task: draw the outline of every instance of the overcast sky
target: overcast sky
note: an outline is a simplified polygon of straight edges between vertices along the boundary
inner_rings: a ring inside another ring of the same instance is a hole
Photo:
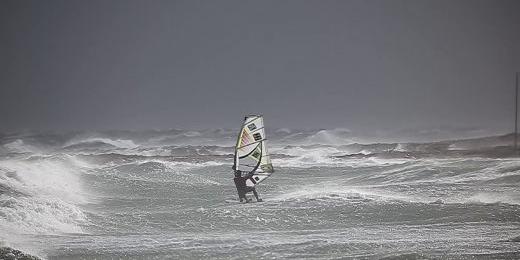
[[[513,129],[513,118],[515,71],[520,71],[520,0],[463,1],[218,1],[12,1],[0,0],[0,131],[64,129],[121,129],[237,127],[244,114],[263,113],[268,125],[275,127],[377,129],[425,128],[437,126],[491,128],[509,131]]]

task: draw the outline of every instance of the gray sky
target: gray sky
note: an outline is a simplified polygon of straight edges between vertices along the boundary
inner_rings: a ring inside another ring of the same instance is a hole
[[[438,126],[492,128],[508,131],[513,128],[514,72],[520,70],[520,1],[510,0],[466,1],[172,1],[12,1],[0,0],[0,131],[31,129],[120,129],[236,127],[244,114],[263,113],[267,124],[276,127],[309,128],[395,129]]]

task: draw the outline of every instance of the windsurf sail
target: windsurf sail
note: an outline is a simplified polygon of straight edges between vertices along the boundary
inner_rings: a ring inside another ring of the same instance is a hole
[[[246,185],[252,187],[269,177],[274,171],[269,155],[266,144],[266,136],[264,126],[263,117],[260,115],[248,115],[245,118],[238,136],[237,142],[235,147],[234,162],[233,169],[240,170],[245,174],[253,173],[253,177],[246,181]]]

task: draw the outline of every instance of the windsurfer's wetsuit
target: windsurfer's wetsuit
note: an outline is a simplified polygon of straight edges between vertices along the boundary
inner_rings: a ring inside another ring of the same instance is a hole
[[[246,181],[253,176],[253,173],[250,173],[245,176],[242,176],[242,172],[239,170],[235,170],[235,173],[234,182],[236,186],[239,197],[240,202],[249,202],[251,201],[246,198],[246,193],[250,192],[254,192],[253,193],[257,201],[262,201],[259,197],[254,187],[250,187],[246,185]]]

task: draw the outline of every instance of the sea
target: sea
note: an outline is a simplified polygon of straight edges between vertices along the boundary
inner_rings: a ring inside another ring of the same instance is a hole
[[[313,130],[276,129],[267,132],[267,143],[275,172],[256,188],[264,202],[239,204],[231,167],[238,129],[180,130],[179,129],[128,131],[21,132],[0,134],[0,246],[9,246],[45,259],[520,259],[520,160],[511,148],[513,135],[490,136],[468,139],[405,142],[358,140],[347,129]]]

